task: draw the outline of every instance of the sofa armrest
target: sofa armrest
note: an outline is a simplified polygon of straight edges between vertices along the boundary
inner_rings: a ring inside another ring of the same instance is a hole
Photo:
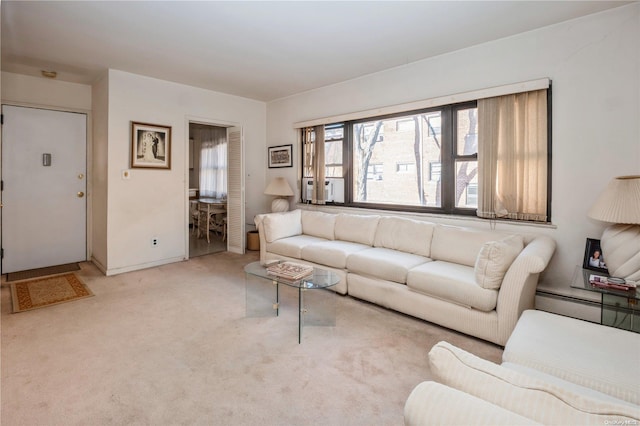
[[[404,422],[406,426],[440,425],[534,425],[538,423],[474,396],[458,390],[436,382],[423,382],[416,386],[407,399],[404,409]]]
[[[266,240],[264,230],[263,221],[266,214],[260,214],[255,216],[254,222],[258,231],[260,243],[260,261],[261,265],[265,265],[266,259]]]
[[[505,275],[498,294],[496,309],[498,317],[498,333],[500,344],[504,345],[512,332],[521,314],[525,310],[534,308],[535,300],[535,293],[540,273],[545,270],[555,250],[556,245],[554,240],[546,236],[539,235],[529,242],[511,265]]]

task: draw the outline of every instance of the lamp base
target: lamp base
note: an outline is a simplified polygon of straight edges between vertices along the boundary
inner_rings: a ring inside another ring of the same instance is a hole
[[[640,225],[622,224],[614,224],[605,229],[601,238],[601,246],[604,259],[606,263],[609,274],[613,277],[619,277],[624,278],[628,281],[640,281]]]
[[[283,198],[275,198],[272,202],[271,210],[275,213],[278,212],[285,212],[289,210],[289,202],[287,199]]]

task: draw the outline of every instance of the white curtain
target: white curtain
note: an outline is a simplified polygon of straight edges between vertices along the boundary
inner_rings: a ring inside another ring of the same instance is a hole
[[[533,91],[478,100],[478,130],[479,144],[478,148],[479,178],[478,216],[488,218],[504,218],[520,220],[547,221],[547,171],[548,163],[547,126],[547,90]]]
[[[227,194],[227,133],[225,128],[215,127],[210,127],[194,129],[194,138],[201,141],[200,170],[200,186],[199,191],[201,197],[214,198],[226,198]]]
[[[304,175],[313,178],[312,204],[325,204],[325,162],[324,125],[305,128],[303,133],[304,137],[303,143],[304,149]]]

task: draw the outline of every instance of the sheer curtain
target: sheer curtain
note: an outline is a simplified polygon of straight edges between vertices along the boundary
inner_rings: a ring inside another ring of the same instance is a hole
[[[547,90],[538,90],[527,92],[478,100],[478,128],[479,138],[478,157],[479,183],[478,216],[488,218],[504,218],[520,220],[547,221],[547,169],[548,155],[547,132]]]
[[[305,128],[303,133],[304,137],[303,143],[304,149],[304,173],[306,176],[313,177],[313,189],[311,202],[314,204],[325,204],[325,148],[324,144],[325,134],[323,125]]]
[[[227,194],[227,133],[225,128],[215,127],[212,126],[195,130],[195,137],[201,141],[200,170],[200,196],[209,198],[226,198]]]

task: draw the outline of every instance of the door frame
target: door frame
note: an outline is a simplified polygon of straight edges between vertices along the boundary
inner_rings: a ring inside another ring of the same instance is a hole
[[[184,148],[185,152],[185,169],[184,200],[183,202],[185,215],[185,260],[190,259],[189,252],[189,198],[188,194],[189,186],[189,123],[220,127],[227,129],[233,127],[238,127],[242,128],[242,124],[237,122],[217,119],[192,116],[185,116],[185,135],[184,140],[187,141]],[[245,159],[243,154],[241,167],[243,171]],[[242,151],[244,154],[244,140],[241,140]],[[242,193],[244,198],[245,189],[243,183],[242,188]],[[246,208],[245,203],[243,203],[242,209]],[[244,232],[245,226],[243,222],[242,229]],[[229,238],[227,235],[227,251]],[[227,143],[227,153],[229,146]]]
[[[86,228],[85,232],[86,236],[85,261],[91,260],[92,235],[90,231],[92,228],[92,176],[93,172],[92,161],[89,160],[93,158],[92,127],[92,114],[90,110],[51,105],[46,105],[23,102],[6,100],[0,100],[0,110],[3,105],[18,107],[33,108],[61,112],[78,113],[86,115],[86,133],[85,137],[86,143],[86,157],[85,161],[86,173]],[[2,215],[0,212],[0,241],[2,241],[2,232],[3,228]],[[2,131],[0,131],[0,158],[2,155],[2,148],[3,144],[2,137]],[[0,161],[0,179],[3,175],[2,165]],[[1,268],[1,263],[0,261],[0,274],[4,274]],[[0,193],[0,207],[1,205],[1,191]]]

